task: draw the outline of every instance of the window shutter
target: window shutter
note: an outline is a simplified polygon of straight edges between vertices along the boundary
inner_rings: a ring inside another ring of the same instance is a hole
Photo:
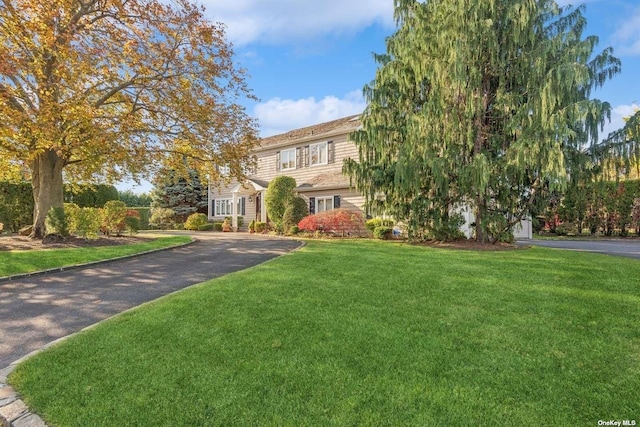
[[[311,215],[315,214],[315,197],[310,197],[309,200],[309,214]]]
[[[278,151],[276,153],[276,171],[280,171],[281,167],[281,153],[282,152]]]
[[[305,146],[304,149],[304,166],[307,167],[309,166],[309,146]]]
[[[327,144],[327,162],[330,163],[334,163],[335,159],[335,152],[334,145],[333,141],[328,141]]]
[[[302,168],[303,166],[303,162],[304,158],[303,153],[303,148],[299,147],[297,148],[296,149],[296,168]]]
[[[241,216],[245,216],[246,214],[246,199],[247,198],[243,197],[241,199]]]
[[[211,216],[215,216],[216,215],[215,208],[215,199],[211,199]]]
[[[339,209],[340,207],[340,195],[334,195],[333,198],[333,208],[335,209]]]

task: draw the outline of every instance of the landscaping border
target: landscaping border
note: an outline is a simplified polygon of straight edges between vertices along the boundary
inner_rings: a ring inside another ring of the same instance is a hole
[[[162,248],[154,249],[133,254],[96,261],[92,261],[87,263],[68,265],[69,266],[58,267],[26,273],[24,273],[8,276],[0,276],[0,283],[8,282],[14,280],[53,273],[82,268],[95,265],[108,263],[138,256],[186,246],[193,244],[197,242],[197,238],[192,237],[190,242],[183,243]]]

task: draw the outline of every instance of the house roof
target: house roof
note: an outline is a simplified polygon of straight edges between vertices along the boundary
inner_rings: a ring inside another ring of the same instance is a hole
[[[296,190],[301,191],[308,191],[321,189],[338,188],[345,188],[349,187],[349,178],[344,176],[340,171],[335,171],[314,176],[314,177],[303,183],[297,186]]]
[[[258,150],[287,144],[297,142],[316,139],[320,139],[337,135],[349,133],[356,130],[360,125],[360,115],[354,115],[315,125],[297,129],[281,134],[275,135],[261,139]]]

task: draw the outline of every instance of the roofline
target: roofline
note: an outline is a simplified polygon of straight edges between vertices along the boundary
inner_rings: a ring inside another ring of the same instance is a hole
[[[260,152],[275,148],[280,148],[285,146],[308,142],[316,140],[322,140],[341,135],[347,135],[358,129],[356,128],[346,132],[344,131],[335,131],[322,134],[318,135],[312,135],[302,138],[293,138],[287,141],[262,147],[258,147],[253,150],[255,152]]]
[[[336,184],[332,185],[315,187],[304,187],[300,188],[296,187],[295,190],[296,191],[300,193],[304,193],[316,191],[334,190],[337,189],[347,189],[351,188],[351,186],[347,184]]]
[[[350,130],[346,131],[344,129],[331,131],[325,133],[314,135],[309,135],[304,137],[298,138],[293,138],[279,143],[273,144],[268,145],[263,147],[260,146],[253,149],[254,152],[266,151],[266,150],[274,148],[278,148],[289,145],[303,142],[307,142],[315,140],[320,140],[340,135],[347,135],[353,132],[358,129],[362,125],[359,122],[357,126]],[[286,135],[286,133],[282,134],[274,135],[264,138],[260,138],[262,140],[274,137],[281,135]],[[346,116],[352,120],[361,115],[355,115],[353,116]],[[301,129],[306,129],[304,128],[298,128]]]

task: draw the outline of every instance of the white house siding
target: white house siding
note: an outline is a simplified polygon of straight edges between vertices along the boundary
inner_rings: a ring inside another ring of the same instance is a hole
[[[270,181],[277,176],[285,175],[293,177],[298,185],[303,184],[312,180],[319,175],[341,171],[344,159],[349,157],[358,159],[358,154],[357,149],[354,144],[348,141],[348,135],[343,135],[323,137],[315,139],[309,139],[281,146],[263,148],[256,151],[257,159],[257,171],[254,176],[262,180]],[[295,169],[282,170],[278,170],[277,163],[277,153],[290,148],[304,149],[310,145],[324,142],[332,142],[334,151],[334,158],[332,163],[321,165],[297,165]],[[348,180],[345,176],[343,183],[348,184]]]
[[[340,189],[330,189],[311,191],[300,191],[298,194],[306,200],[308,207],[311,198],[316,199],[330,197],[334,198],[339,195],[340,199],[340,204],[339,208],[354,211],[363,211],[365,202],[364,197],[354,189],[348,188],[342,188]]]
[[[216,200],[229,199],[233,200],[234,196],[232,190],[239,186],[236,180],[230,184],[219,188],[210,188],[209,192],[208,217],[210,221],[223,221],[226,216],[234,216],[232,215],[216,215],[215,210],[215,206]],[[244,198],[244,216],[241,211],[236,214],[244,218],[244,226],[246,227],[251,220],[256,218],[256,200],[255,195],[256,191],[250,185],[249,188],[245,186],[236,193],[236,197],[242,205],[242,198]]]

